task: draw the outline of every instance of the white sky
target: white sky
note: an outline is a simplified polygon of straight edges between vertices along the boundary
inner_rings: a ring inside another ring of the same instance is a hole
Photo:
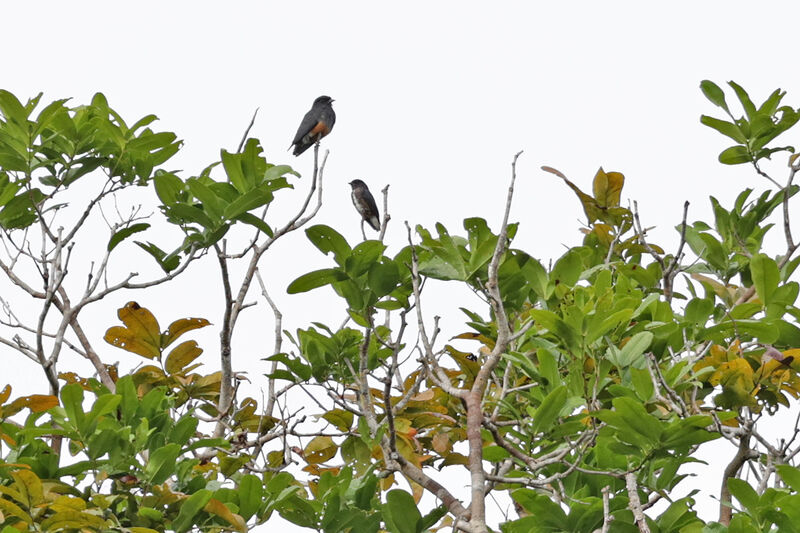
[[[542,164],[557,167],[586,190],[598,166],[623,172],[627,179],[622,198],[638,199],[644,224],[657,226],[654,236],[666,247],[675,246],[683,200],[691,200],[690,220],[709,217],[708,195],[713,194],[726,204],[747,185],[762,191],[766,184],[745,167],[724,167],[715,160],[726,139],[698,123],[700,114],[717,112],[698,90],[700,80],[737,81],[759,102],[778,86],[790,91],[784,102],[800,107],[800,79],[797,74],[797,23],[800,7],[796,2],[497,2],[402,2],[391,7],[379,2],[305,2],[133,2],[3,2],[0,6],[0,85],[24,99],[44,90],[46,100],[72,96],[76,105],[101,90],[115,109],[131,121],[153,112],[161,118],[155,127],[176,132],[187,144],[169,166],[194,174],[218,157],[220,146],[234,150],[256,106],[261,109],[251,134],[261,138],[269,162],[290,164],[310,178],[312,151],[296,159],[286,151],[302,116],[320,93],[334,97],[338,123],[322,145],[330,151],[325,182],[325,204],[316,222],[335,226],[352,243],[360,239],[358,220],[349,199],[349,180],[362,178],[376,195],[389,183],[392,220],[387,240],[395,252],[405,241],[404,220],[430,227],[440,220],[455,234],[466,216],[484,216],[497,228],[514,152],[526,150],[518,165],[519,181],[511,219],[523,222],[515,244],[546,261],[580,241],[577,220],[584,218],[576,197],[560,180],[538,169]],[[214,261],[208,258],[182,280],[156,292],[117,295],[90,311],[92,333],[103,356],[128,368],[139,361],[99,341],[106,328],[116,323],[115,310],[133,297],[165,323],[182,316],[203,316],[220,323],[220,293]],[[328,289],[289,298],[284,289],[298,274],[331,265],[300,234],[269,252],[261,264],[292,330],[316,319],[336,326],[344,315]],[[252,309],[242,322],[234,365],[256,381],[267,368],[260,360],[272,347],[270,313]],[[440,285],[425,306],[430,315],[442,313],[452,335],[460,332],[460,314],[451,307],[454,294],[474,304],[463,292]],[[216,330],[196,335],[207,351],[208,372],[216,369]],[[20,372],[44,384],[40,370],[0,348]],[[766,165],[782,178],[785,160]],[[148,261],[129,244],[130,261]],[[167,247],[164,234],[144,235]],[[799,144],[796,131],[779,142]],[[143,201],[155,209],[154,195],[144,192]]]

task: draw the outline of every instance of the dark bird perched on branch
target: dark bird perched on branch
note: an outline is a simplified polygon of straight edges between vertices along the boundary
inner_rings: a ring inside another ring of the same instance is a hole
[[[294,146],[293,154],[297,157],[324,137],[329,134],[333,127],[336,119],[335,113],[331,105],[334,100],[328,96],[321,96],[316,98],[312,106],[311,110],[306,113],[298,129],[290,148]]]
[[[366,185],[362,180],[357,179],[348,183],[352,186],[351,197],[354,205],[362,218],[362,225],[364,220],[376,231],[380,231],[380,220],[377,206],[373,196]]]

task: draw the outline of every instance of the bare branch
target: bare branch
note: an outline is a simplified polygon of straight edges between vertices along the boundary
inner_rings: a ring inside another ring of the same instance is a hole
[[[257,267],[255,274],[263,295],[272,310],[275,321],[274,330],[274,342],[273,355],[280,353],[282,345],[282,320],[283,316],[275,303],[270,296]],[[265,411],[267,415],[271,416],[276,399],[275,394],[275,381],[271,376],[268,380],[268,396]],[[277,369],[277,361],[273,361],[271,367],[270,374],[274,373]]]
[[[724,471],[721,484],[720,499],[720,511],[719,522],[725,526],[729,526],[732,516],[732,503],[730,490],[728,486],[728,480],[732,478],[736,477],[742,467],[747,461],[758,457],[758,453],[750,448],[750,435],[751,425],[745,424],[743,428],[745,433],[739,437],[739,446],[735,455]]]
[[[252,116],[251,120],[244,133],[239,144],[237,149],[237,153],[241,153],[249,133],[254,124],[259,108],[257,107],[254,112]]]
[[[651,533],[644,514],[638,492],[638,485],[635,472],[628,472],[625,476],[627,490],[629,498],[629,508],[632,512],[634,516],[634,519],[641,533]]]
[[[389,183],[381,190],[383,198],[383,215],[381,229],[379,237],[379,241],[383,241],[386,233],[388,224],[391,219],[391,216],[388,211],[388,197]]]

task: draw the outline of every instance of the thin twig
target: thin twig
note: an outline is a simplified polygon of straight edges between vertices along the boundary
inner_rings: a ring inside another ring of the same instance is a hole
[[[237,153],[241,153],[249,133],[254,124],[259,108],[257,107],[254,112],[252,116],[251,120],[244,133],[239,144],[237,149]]]

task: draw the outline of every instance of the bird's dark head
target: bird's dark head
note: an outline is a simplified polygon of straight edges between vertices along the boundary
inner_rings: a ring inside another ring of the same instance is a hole
[[[316,98],[313,105],[329,105],[334,101],[331,97],[323,95]]]
[[[352,188],[362,187],[366,187],[366,185],[363,181],[359,179],[356,179],[348,183],[350,184]]]

